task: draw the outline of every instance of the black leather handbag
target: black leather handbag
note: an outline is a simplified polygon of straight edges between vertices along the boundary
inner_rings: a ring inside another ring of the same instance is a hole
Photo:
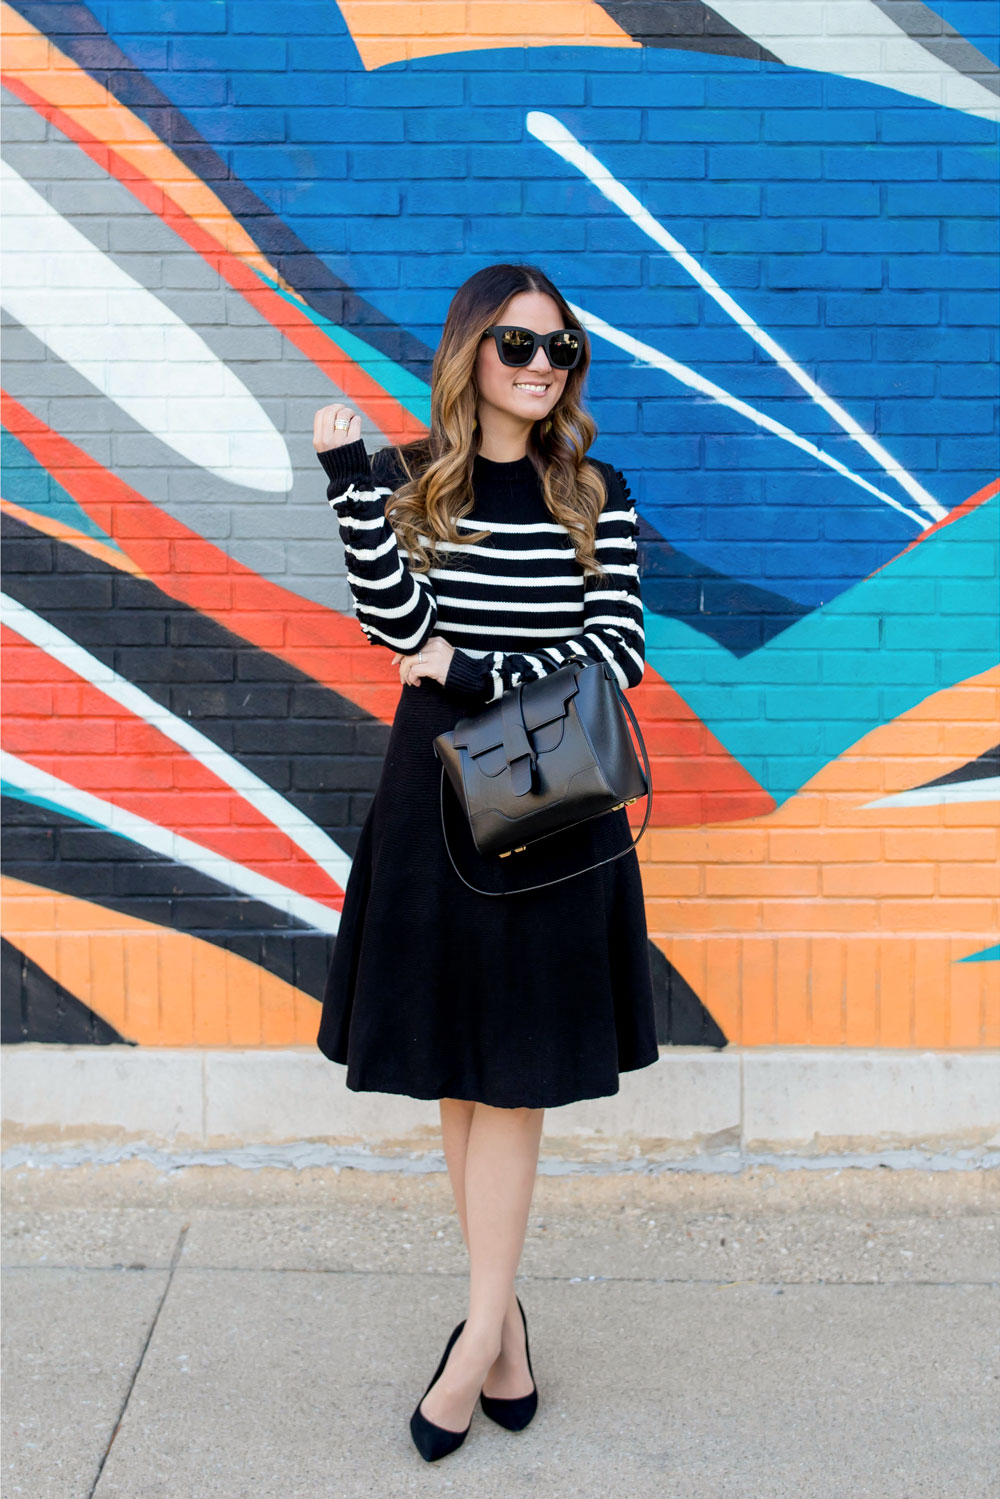
[[[486,895],[520,893],[560,882],[628,854],[646,831],[651,809],[651,780],[648,757],[638,722],[609,664],[575,652],[555,672],[509,689],[478,713],[464,717],[432,742],[441,764],[440,798],[442,833],[453,867],[468,887]],[[505,859],[530,849],[542,839],[634,802],[641,795],[647,795],[646,811],[638,836],[619,852],[567,875],[509,892],[481,890],[462,875],[449,848],[444,815],[444,789],[446,773],[466,816],[477,851]],[[626,713],[636,733],[644,762],[641,767],[629,732]]]

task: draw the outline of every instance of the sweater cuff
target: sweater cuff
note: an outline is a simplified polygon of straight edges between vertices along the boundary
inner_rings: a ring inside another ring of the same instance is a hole
[[[351,442],[317,453],[317,458],[331,481],[346,489],[351,481],[358,478],[369,478],[371,474],[370,460],[362,437]]]
[[[491,657],[473,658],[457,646],[453,652],[444,684],[444,690],[474,699],[485,700],[491,671]]]

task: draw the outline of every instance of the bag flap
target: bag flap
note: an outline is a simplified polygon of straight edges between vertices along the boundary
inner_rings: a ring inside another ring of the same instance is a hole
[[[565,716],[567,703],[579,691],[576,675],[572,668],[562,669],[526,684],[522,694],[522,706],[526,728],[531,732],[554,720]],[[502,745],[504,740],[500,699],[476,715],[457,720],[452,733],[454,747],[466,747],[474,757]]]

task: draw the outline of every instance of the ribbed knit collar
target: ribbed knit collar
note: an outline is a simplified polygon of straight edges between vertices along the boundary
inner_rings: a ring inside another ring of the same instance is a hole
[[[535,470],[531,457],[527,454],[513,461],[495,461],[478,452],[474,458],[474,471],[486,478],[517,478]]]

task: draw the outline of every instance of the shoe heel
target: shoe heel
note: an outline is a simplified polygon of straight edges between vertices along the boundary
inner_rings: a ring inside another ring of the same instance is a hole
[[[517,1431],[524,1429],[532,1419],[537,1409],[538,1401],[537,1386],[523,1397],[505,1398],[489,1396],[481,1391],[479,1404],[488,1417],[508,1430]],[[534,1382],[534,1377],[530,1354],[526,1316],[522,1305],[518,1296],[517,1300],[524,1325],[527,1363]]]
[[[465,1318],[452,1331],[436,1371],[410,1417],[410,1431],[414,1443],[423,1458],[427,1461],[436,1461],[458,1448],[465,1439],[471,1426],[471,1420],[465,1430],[457,1432],[437,1425],[429,1420],[420,1410],[421,1403],[442,1373],[453,1346],[465,1325]]]

